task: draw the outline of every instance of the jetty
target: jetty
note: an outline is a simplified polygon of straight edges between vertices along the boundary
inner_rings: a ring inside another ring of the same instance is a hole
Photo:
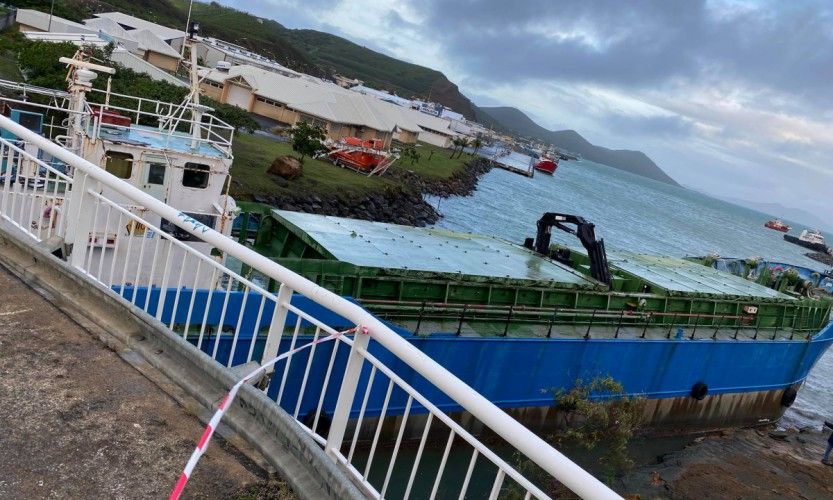
[[[502,160],[509,156],[513,151],[506,149],[497,151],[494,155],[487,157],[488,162],[489,161],[493,168],[498,168],[520,175],[531,178],[534,177],[534,169],[531,161],[528,166],[524,168],[512,165]]]

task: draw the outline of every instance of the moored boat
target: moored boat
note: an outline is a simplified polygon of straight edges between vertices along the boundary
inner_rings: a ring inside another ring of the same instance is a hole
[[[538,171],[546,174],[553,175],[558,168],[558,156],[544,151],[538,158],[532,158],[532,168]]]
[[[787,241],[818,252],[830,253],[831,249],[826,245],[824,237],[820,231],[816,229],[806,229],[802,231],[798,237],[790,235],[784,235],[784,239]]]
[[[554,174],[558,167],[558,159],[554,157],[547,156],[545,155],[535,161],[534,165],[534,169],[541,172],[552,175]]]
[[[779,219],[773,219],[768,221],[763,225],[767,228],[786,233],[792,230],[790,226],[784,223]]]

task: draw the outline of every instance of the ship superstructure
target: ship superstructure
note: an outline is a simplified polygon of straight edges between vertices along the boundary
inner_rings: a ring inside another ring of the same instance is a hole
[[[227,194],[232,156],[233,127],[212,115],[210,108],[200,104],[196,75],[195,51],[191,58],[191,89],[181,103],[168,103],[137,96],[118,94],[110,90],[115,69],[92,62],[90,54],[83,47],[71,58],[60,58],[68,68],[68,91],[60,91],[0,80],[0,100],[7,116],[156,198],[180,210],[185,217],[228,235],[236,209],[235,201]],[[50,234],[57,226],[76,223],[64,211],[66,185],[58,177],[47,175],[43,167],[12,153],[3,160],[0,182],[21,183],[23,189],[37,190],[37,206],[30,202],[32,215],[31,226]],[[148,237],[152,229],[141,224],[129,223],[126,216],[112,210],[98,215],[90,230],[90,241],[96,244],[94,258],[100,259],[103,267],[113,267],[112,260],[140,259],[152,261],[153,251],[141,252],[141,239]],[[182,241],[208,255],[211,249],[164,219],[147,215],[144,207],[133,205],[117,191],[90,183],[99,196],[119,202],[126,212],[149,217],[150,226],[177,234]],[[46,163],[72,178],[73,172],[59,161],[40,153]],[[95,88],[102,75],[107,77],[104,90]],[[129,283],[142,281],[142,276],[124,277]]]

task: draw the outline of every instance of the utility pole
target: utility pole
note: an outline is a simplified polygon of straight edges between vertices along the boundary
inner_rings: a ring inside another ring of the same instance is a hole
[[[51,26],[53,15],[55,0],[52,0],[51,2],[49,18],[47,32],[51,32]]]

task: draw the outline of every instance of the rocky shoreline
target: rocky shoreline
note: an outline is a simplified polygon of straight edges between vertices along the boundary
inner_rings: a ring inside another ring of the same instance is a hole
[[[314,193],[269,196],[257,195],[253,196],[253,201],[270,205],[279,209],[399,224],[420,227],[433,224],[441,217],[440,213],[423,199],[425,194],[443,197],[456,196],[469,196],[475,191],[480,177],[492,169],[487,159],[476,158],[467,163],[466,168],[457,172],[447,179],[434,179],[421,176],[409,170],[404,166],[389,170],[385,175],[400,182],[401,187],[393,187],[356,198],[347,198],[340,196],[324,196]]]
[[[616,481],[613,487],[627,498],[671,499],[778,498],[793,498],[800,499],[833,497],[833,484],[830,480],[833,468],[819,462],[825,449],[828,432],[808,428],[780,431],[771,426],[767,428],[729,430],[695,439],[693,444],[682,450],[658,457],[656,463],[642,466]]]

